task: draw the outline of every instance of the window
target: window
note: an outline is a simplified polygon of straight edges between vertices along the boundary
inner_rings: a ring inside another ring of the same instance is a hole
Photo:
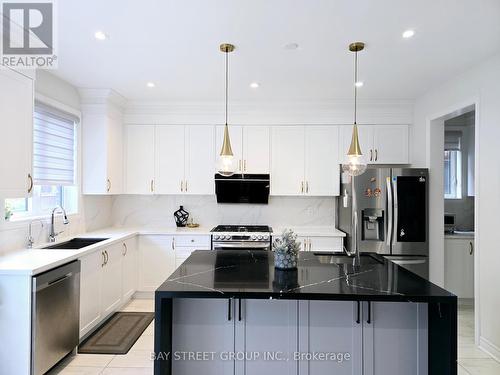
[[[33,171],[34,187],[30,198],[5,199],[5,220],[13,220],[36,216],[48,215],[53,208],[59,205],[64,207],[68,213],[74,213],[78,211],[78,189],[76,183],[76,160],[77,154],[76,125],[77,119],[72,116],[41,104],[37,103],[35,107],[33,139]]]
[[[462,164],[461,141],[462,133],[457,131],[446,131],[445,134],[444,168],[444,195],[445,199],[462,199]]]

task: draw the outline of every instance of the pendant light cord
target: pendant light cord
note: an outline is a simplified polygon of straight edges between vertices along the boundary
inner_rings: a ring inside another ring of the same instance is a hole
[[[228,113],[228,51],[226,51],[225,54],[225,124],[227,127]]]
[[[354,125],[358,124],[357,123],[357,80],[358,74],[357,76],[358,64],[358,52],[356,49],[355,54],[355,64],[354,83]]]

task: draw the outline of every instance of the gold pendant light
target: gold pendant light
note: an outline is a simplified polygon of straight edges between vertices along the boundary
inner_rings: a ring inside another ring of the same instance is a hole
[[[236,170],[236,166],[230,140],[228,125],[228,58],[228,54],[234,51],[235,47],[231,44],[225,43],[220,45],[220,51],[225,53],[225,123],[224,128],[223,141],[222,146],[217,165],[217,171],[220,175],[225,176],[230,176],[234,174]]]
[[[366,159],[362,153],[359,141],[357,122],[357,101],[358,75],[357,77],[358,69],[358,53],[364,49],[365,44],[362,42],[356,42],[349,45],[349,51],[354,52],[355,54],[355,64],[354,87],[354,120],[351,143],[347,155],[347,162],[342,165],[342,170],[352,176],[356,176],[360,175],[366,171],[367,165]]]

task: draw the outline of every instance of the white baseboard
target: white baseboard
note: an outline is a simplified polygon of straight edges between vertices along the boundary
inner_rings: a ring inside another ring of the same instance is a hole
[[[494,359],[499,362],[500,362],[500,348],[488,340],[481,336],[479,339],[479,348],[488,354]]]

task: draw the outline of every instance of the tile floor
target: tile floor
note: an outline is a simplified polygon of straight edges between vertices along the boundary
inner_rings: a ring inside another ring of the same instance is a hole
[[[49,375],[113,375],[117,374],[124,375],[151,375],[153,371],[150,354],[153,350],[153,322],[126,355],[102,355],[80,354],[68,358],[52,371]],[[476,348],[474,344],[474,312],[472,307],[462,306],[459,309],[458,322],[459,320],[458,375],[500,375],[500,363],[494,360],[487,354]],[[122,311],[154,311],[154,300],[134,299]]]

